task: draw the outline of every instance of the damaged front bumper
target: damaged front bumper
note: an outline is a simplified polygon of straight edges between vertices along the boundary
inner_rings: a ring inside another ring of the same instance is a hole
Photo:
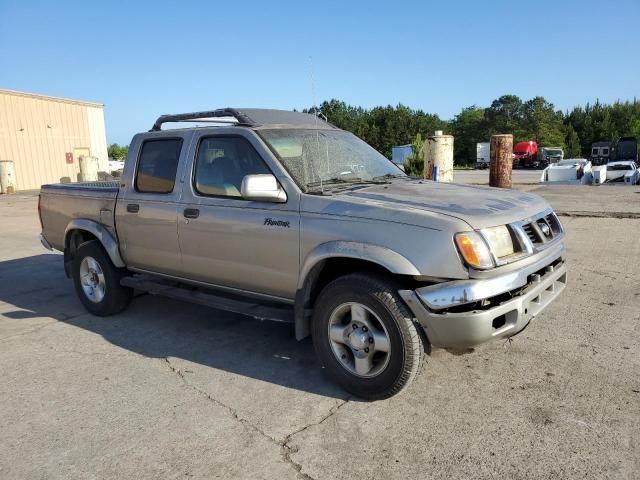
[[[564,247],[560,246],[555,255],[520,271],[513,272],[492,278],[447,282],[411,290],[399,290],[400,294],[412,311],[415,318],[423,327],[432,346],[447,348],[462,348],[477,345],[493,339],[508,338],[521,331],[565,289],[567,276],[566,265],[563,258]]]

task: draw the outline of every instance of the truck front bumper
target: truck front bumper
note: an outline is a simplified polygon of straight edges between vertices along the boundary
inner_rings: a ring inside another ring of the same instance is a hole
[[[451,282],[410,290],[400,290],[400,294],[412,311],[416,319],[423,327],[432,346],[446,348],[464,348],[480,344],[493,339],[508,338],[520,332],[564,290],[567,276],[565,262],[560,258],[532,273],[526,275],[526,284],[509,291],[500,291],[498,285],[509,285],[513,283],[512,276],[497,277],[490,280],[483,279],[460,282]],[[433,300],[440,293],[442,298],[450,298],[454,306],[447,308],[433,308]],[[482,292],[487,293],[492,290],[496,293],[482,298],[477,298],[473,293]]]

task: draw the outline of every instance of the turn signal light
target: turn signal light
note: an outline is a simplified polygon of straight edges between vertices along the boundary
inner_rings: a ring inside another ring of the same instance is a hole
[[[460,253],[467,264],[472,267],[478,269],[486,269],[494,267],[494,264],[488,247],[481,235],[476,232],[464,232],[455,235],[455,243]]]

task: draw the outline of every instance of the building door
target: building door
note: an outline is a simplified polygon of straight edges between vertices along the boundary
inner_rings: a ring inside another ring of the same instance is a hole
[[[76,179],[79,183],[81,181],[80,166],[80,156],[90,156],[90,149],[87,147],[79,147],[73,149],[73,156],[74,164],[73,168],[76,173]]]
[[[86,147],[80,147],[78,148],[74,148],[74,150],[73,150],[75,162],[79,165],[79,160],[81,156],[90,156],[90,148]]]

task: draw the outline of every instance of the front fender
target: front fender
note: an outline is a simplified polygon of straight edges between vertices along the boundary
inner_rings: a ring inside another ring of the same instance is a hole
[[[392,273],[397,274],[416,276],[420,275],[418,268],[406,258],[400,254],[386,247],[376,245],[372,245],[361,242],[345,241],[330,241],[319,245],[309,253],[303,263],[300,273],[298,284],[299,289],[303,287],[306,277],[316,264],[325,259],[339,257],[351,258],[368,261],[375,263],[387,269]]]
[[[311,310],[307,307],[310,300],[312,286],[322,269],[321,265],[324,260],[332,258],[350,258],[368,261],[383,267],[392,273],[415,276],[419,275],[419,271],[415,265],[402,255],[388,248],[376,245],[372,245],[361,242],[345,241],[331,241],[316,246],[306,257],[301,268],[296,295],[295,308],[295,334],[297,339],[301,340],[310,334],[310,320]]]
[[[86,231],[92,234],[98,239],[109,256],[115,267],[122,268],[126,266],[120,255],[117,241],[109,231],[101,224],[93,220],[76,218],[69,223],[65,231],[65,247],[68,243],[69,236],[74,230]]]

